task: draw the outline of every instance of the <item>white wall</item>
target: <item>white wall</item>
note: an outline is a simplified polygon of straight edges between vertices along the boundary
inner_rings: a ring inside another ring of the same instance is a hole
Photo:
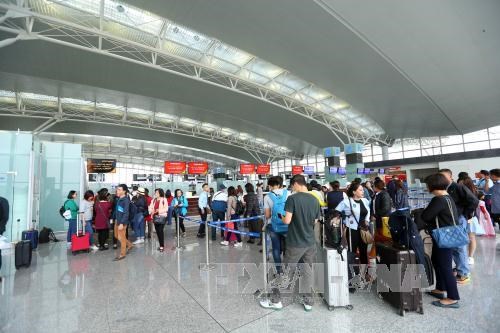
[[[459,172],[463,171],[468,172],[470,177],[474,179],[474,174],[482,169],[489,170],[496,168],[500,168],[500,157],[494,157],[490,158],[486,158],[465,160],[443,162],[439,162],[439,169],[446,168],[452,170],[455,180],[457,177]]]

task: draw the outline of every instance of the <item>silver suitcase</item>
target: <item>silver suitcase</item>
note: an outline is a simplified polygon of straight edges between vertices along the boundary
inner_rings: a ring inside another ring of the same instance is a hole
[[[353,310],[353,307],[350,303],[349,294],[349,283],[348,264],[347,249],[343,249],[341,254],[335,249],[323,246],[324,270],[324,288],[323,297],[330,311],[332,311],[337,307],[343,307],[349,310]]]

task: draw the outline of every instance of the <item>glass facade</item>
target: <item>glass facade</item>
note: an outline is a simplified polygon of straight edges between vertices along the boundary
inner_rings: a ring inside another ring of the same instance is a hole
[[[29,204],[28,201],[29,196],[28,192],[30,175],[30,162],[32,147],[32,134],[9,132],[0,132],[0,195],[8,200],[10,205],[10,217],[6,227],[6,231],[3,235],[10,241],[15,241],[20,239],[21,232],[27,228],[29,216],[28,211]]]
[[[490,128],[469,133],[462,135],[432,137],[397,139],[391,147],[388,147],[388,154],[389,160],[418,157],[482,150],[495,149],[500,148],[500,126],[496,126]],[[315,172],[323,176],[324,172],[325,158],[321,155],[312,155],[305,157],[293,165],[311,166],[315,166]],[[374,162],[384,160],[381,146],[372,144],[364,145],[363,156],[363,162]],[[281,173],[291,171],[287,167],[293,160],[280,160],[271,163],[271,171],[273,175],[277,175]],[[345,156],[342,152],[341,159],[341,166],[345,166]]]
[[[42,142],[42,149],[40,191],[40,229],[45,226],[56,231],[64,231],[67,227],[64,220],[59,214],[59,210],[66,199],[70,190],[74,190],[78,192],[78,201],[82,196],[81,190],[82,164],[82,149],[80,144],[59,143],[51,142]]]

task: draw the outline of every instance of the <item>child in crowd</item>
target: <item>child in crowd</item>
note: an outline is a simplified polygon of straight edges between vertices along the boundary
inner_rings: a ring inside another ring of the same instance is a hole
[[[487,209],[486,208],[485,199],[485,195],[483,192],[479,192],[478,195],[479,200],[479,204],[476,210],[476,218],[477,216],[479,222],[483,227],[486,233],[482,236],[486,236],[495,237],[495,232],[494,227],[492,223],[490,215]]]

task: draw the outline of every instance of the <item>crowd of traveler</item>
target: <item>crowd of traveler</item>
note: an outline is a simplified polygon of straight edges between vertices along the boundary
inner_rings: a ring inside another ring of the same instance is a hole
[[[218,228],[209,226],[211,239],[215,241],[219,228],[222,246],[242,247],[241,231],[246,228],[250,234],[246,243],[253,244],[258,237],[261,243],[263,227],[269,237],[271,251],[277,274],[283,274],[282,265],[312,264],[316,249],[318,221],[341,215],[349,242],[347,246],[349,251],[358,253],[361,264],[368,264],[368,247],[362,236],[364,230],[381,236],[385,220],[394,210],[410,209],[407,185],[395,176],[387,185],[380,177],[363,182],[359,178],[350,183],[346,190],[342,190],[338,181],[323,185],[314,180],[307,183],[303,176],[297,175],[291,179],[288,189],[284,184],[282,176],[275,176],[268,178],[265,196],[263,185],[247,183],[243,188],[219,184],[216,192],[204,183],[198,199],[198,210],[201,220],[197,235],[200,239],[206,237],[206,223],[210,214],[213,222],[219,222]],[[469,238],[469,245],[451,249],[439,248],[434,238],[431,258],[436,274],[436,288],[429,293],[438,299],[433,305],[443,307],[458,307],[459,296],[457,285],[469,283],[476,249],[476,235],[495,236],[494,223],[500,223],[500,169],[480,171],[481,178],[476,183],[465,173],[460,173],[456,183],[450,169],[443,169],[426,179],[427,189],[434,196],[421,214],[427,231],[430,235],[435,228],[456,225],[466,228]],[[158,251],[163,252],[165,248],[165,227],[174,217],[176,232],[182,237],[186,236],[185,220],[188,210],[188,201],[182,190],[176,189],[172,195],[170,190],[156,189],[153,198],[149,196],[148,189],[134,187],[130,192],[126,184],[122,184],[117,187],[114,195],[104,188],[98,191],[96,196],[91,190],[85,192],[82,200],[78,203],[77,191],[70,191],[63,207],[71,213],[67,218],[69,224],[67,238],[70,247],[71,237],[78,228],[83,228],[90,236],[90,249],[103,251],[108,249],[109,231],[113,230],[113,248],[120,247],[115,260],[122,260],[134,246],[145,242],[145,238],[151,238],[151,228],[153,224],[158,240]],[[282,307],[279,290],[275,288],[269,298],[263,300],[259,303],[265,308],[278,309]],[[306,311],[311,310],[313,303],[312,290],[306,289],[302,301]],[[310,272],[304,272],[304,286],[310,286]],[[133,230],[135,239],[133,243],[129,241],[128,226]],[[97,242],[93,236],[94,230],[97,234]]]

